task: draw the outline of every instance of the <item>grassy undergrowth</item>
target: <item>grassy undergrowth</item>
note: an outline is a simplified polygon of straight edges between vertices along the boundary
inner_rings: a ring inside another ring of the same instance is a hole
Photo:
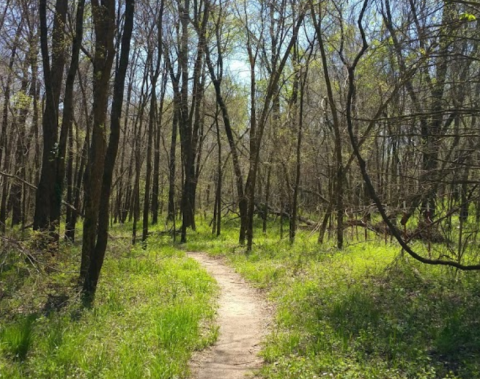
[[[270,227],[266,236],[257,230],[254,250],[248,257],[237,243],[237,226],[226,223],[220,237],[209,236],[207,227],[190,236],[189,250],[206,250],[213,254],[226,254],[239,272],[259,287],[265,289],[276,306],[276,320],[263,351],[266,363],[261,375],[266,378],[393,378],[480,378],[480,272],[459,272],[449,269],[422,265],[400,254],[400,249],[394,244],[385,244],[383,238],[375,238],[371,233],[369,242],[355,242],[340,252],[327,243],[321,246],[316,243],[316,237],[308,232],[301,232],[293,246],[279,238],[278,226]]]
[[[258,287],[267,291],[276,309],[275,321],[263,351],[266,363],[260,374],[266,378],[386,378],[467,379],[480,377],[480,274],[422,265],[400,254],[398,247],[370,234],[368,243],[357,241],[353,232],[347,236],[352,242],[342,251],[336,250],[330,242],[318,246],[315,235],[307,231],[300,231],[293,246],[279,236],[278,224],[270,225],[266,236],[257,230],[253,253],[247,255],[237,242],[238,225],[233,221],[225,221],[221,237],[212,236],[206,221],[198,220],[197,232],[189,232],[189,242],[181,249],[226,255],[236,269]],[[217,336],[212,322],[214,311],[212,305],[217,286],[196,263],[186,258],[183,252],[172,246],[171,239],[153,231],[148,250],[129,249],[130,227],[115,228],[94,308],[89,310],[82,309],[75,294],[79,247],[66,245],[57,256],[33,257],[39,261],[34,265],[23,255],[14,252],[2,255],[0,275],[0,377],[9,378],[144,378],[182,378],[188,375],[187,362],[191,352],[210,344]]]
[[[200,349],[215,341],[217,332],[212,322],[215,310],[212,304],[217,288],[212,279],[194,262],[177,249],[152,243],[147,250],[129,247],[129,238],[123,238],[120,233],[111,243],[103,271],[94,308],[83,309],[75,292],[80,247],[65,246],[56,257],[38,256],[38,264],[33,266],[15,252],[3,252],[5,260],[0,273],[1,292],[0,309],[0,378],[183,378],[188,376],[187,363],[192,351]]]

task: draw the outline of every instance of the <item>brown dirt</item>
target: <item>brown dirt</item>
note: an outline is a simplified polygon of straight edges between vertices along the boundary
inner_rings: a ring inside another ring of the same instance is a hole
[[[254,289],[237,273],[227,266],[222,259],[211,257],[204,253],[187,253],[190,257],[198,261],[218,283],[221,291],[218,301],[219,307],[217,313],[217,324],[219,328],[219,336],[217,342],[211,347],[195,355],[191,361],[190,366],[194,379],[234,379],[254,376],[254,371],[260,368],[263,360],[258,356],[269,319],[270,312],[264,298]]]

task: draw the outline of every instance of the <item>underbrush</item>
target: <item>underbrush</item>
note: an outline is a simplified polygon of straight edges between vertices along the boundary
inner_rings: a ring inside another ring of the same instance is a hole
[[[188,376],[187,363],[192,351],[204,348],[215,340],[217,332],[213,324],[215,310],[212,305],[217,288],[215,283],[198,264],[173,247],[161,247],[153,242],[146,251],[140,247],[130,248],[128,238],[114,237],[110,242],[94,306],[90,309],[82,308],[78,293],[77,283],[80,247],[63,245],[56,255],[34,254],[29,258],[13,246],[6,246],[2,252],[0,315],[0,378],[184,378]]]
[[[257,286],[266,290],[276,307],[276,321],[263,350],[266,364],[261,373],[264,378],[310,379],[315,378],[383,378],[387,379],[420,378],[430,379],[439,378],[480,378],[480,274],[476,272],[459,272],[451,269],[423,265],[402,254],[398,246],[372,234],[367,242],[354,241],[341,252],[328,243],[318,246],[315,235],[306,231],[300,232],[294,245],[290,245],[287,239],[279,239],[278,227],[268,229],[267,235],[257,232],[253,251],[248,255],[238,246],[236,228],[225,228],[221,237],[204,237],[204,233],[192,234],[188,248],[192,250],[207,250],[214,254],[225,253],[237,270]],[[423,248],[418,242],[417,249]]]
[[[263,350],[266,363],[260,374],[266,378],[332,378],[399,379],[480,378],[480,274],[423,265],[400,253],[399,246],[368,231],[366,241],[353,230],[347,234],[347,247],[339,252],[330,240],[319,246],[316,234],[305,230],[299,231],[294,245],[289,245],[287,233],[281,239],[278,223],[270,224],[265,235],[257,224],[253,251],[249,255],[238,243],[238,220],[225,220],[221,236],[213,236],[207,221],[198,219],[196,232],[189,231],[188,242],[182,249],[226,255],[236,270],[258,287],[267,292],[276,309],[275,321]],[[191,352],[212,343],[216,337],[212,304],[217,286],[197,264],[172,245],[171,236],[163,231],[153,229],[148,248],[130,248],[131,232],[129,225],[114,228],[94,307],[86,310],[80,306],[76,281],[79,262],[79,245],[65,245],[55,254],[31,254],[21,245],[3,248],[0,264],[0,378],[61,378],[182,378],[188,375],[187,362]],[[427,249],[419,242],[415,242],[415,249]]]

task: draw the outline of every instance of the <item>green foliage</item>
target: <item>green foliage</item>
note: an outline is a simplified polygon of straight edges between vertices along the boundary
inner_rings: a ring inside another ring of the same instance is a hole
[[[476,21],[476,16],[470,13],[465,13],[467,12],[460,14],[460,20],[470,22]]]
[[[94,307],[90,309],[82,308],[75,284],[79,253],[78,247],[70,246],[64,250],[70,255],[57,255],[55,269],[47,276],[35,277],[32,273],[16,291],[2,300],[2,313],[0,320],[0,378],[63,378],[67,377],[92,378],[183,378],[188,376],[187,363],[192,351],[201,349],[210,344],[216,339],[217,331],[213,324],[215,310],[212,304],[216,290],[216,284],[197,263],[172,247],[159,250],[159,246],[154,244],[146,250],[136,247],[132,249],[125,245],[130,239],[117,238],[112,241],[105,263]],[[41,299],[22,308],[20,301],[28,290],[33,292],[32,296]],[[58,299],[64,291],[68,294],[60,307],[53,299]],[[35,285],[36,281],[44,281],[41,286]]]
[[[29,240],[28,245],[27,243],[29,249],[37,252],[42,254],[46,253],[55,254],[57,251],[58,245],[54,237],[51,232],[45,231],[32,231]]]
[[[480,378],[480,326],[477,316],[480,310],[480,280],[477,273],[461,273],[448,269],[421,265],[400,254],[398,246],[385,243],[383,236],[366,242],[357,241],[353,232],[347,231],[351,244],[342,251],[335,249],[332,241],[318,246],[315,233],[299,230],[295,245],[289,245],[286,225],[284,225],[284,240],[280,238],[278,221],[269,224],[268,234],[262,235],[258,221],[254,249],[248,256],[243,247],[238,245],[238,220],[225,220],[220,237],[213,236],[206,219],[198,219],[196,232],[189,232],[189,243],[180,247],[191,252],[207,250],[212,254],[225,254],[240,273],[268,293],[276,309],[275,323],[263,349],[266,364],[261,373],[266,378],[447,378],[454,379]],[[8,294],[0,303],[2,310],[0,336],[0,377],[13,378],[36,377],[133,378],[144,377],[167,378],[188,376],[187,364],[191,351],[204,348],[216,339],[217,330],[212,324],[214,313],[212,301],[217,288],[211,278],[171,242],[171,238],[153,228],[147,250],[140,243],[129,249],[130,230],[128,225],[115,227],[94,309],[82,309],[75,294],[75,278],[79,252],[76,246],[61,246],[56,256],[35,257],[44,268],[40,271],[44,277],[35,276],[30,263],[11,254],[0,272],[2,283],[8,283]],[[66,292],[67,300],[61,297]]]
[[[17,90],[11,99],[13,103],[17,109],[25,109],[29,107],[32,101],[32,97],[20,90]]]
[[[449,269],[421,265],[400,254],[400,250],[395,244],[385,244],[382,238],[362,243],[356,241],[342,251],[338,251],[329,244],[322,245],[316,244],[316,236],[306,231],[300,231],[294,246],[279,238],[278,225],[270,226],[266,237],[257,229],[254,251],[246,256],[236,242],[237,234],[227,224],[224,228],[225,234],[218,239],[202,237],[200,233],[191,236],[190,247],[208,249],[216,254],[225,246],[224,251],[239,272],[258,286],[267,290],[276,307],[276,321],[262,353],[267,363],[262,371],[264,378],[403,378],[480,378],[480,326],[477,316],[480,310],[480,279],[477,273],[459,273]],[[417,249],[423,248],[419,242]]]
[[[27,316],[21,316],[11,324],[3,327],[0,333],[0,337],[3,342],[4,353],[13,359],[23,361],[26,357],[32,342],[32,327],[36,317],[33,313]]]

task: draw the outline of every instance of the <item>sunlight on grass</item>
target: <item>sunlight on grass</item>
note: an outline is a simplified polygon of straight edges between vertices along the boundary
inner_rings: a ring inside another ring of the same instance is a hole
[[[198,220],[197,232],[189,231],[187,245],[173,244],[169,234],[161,233],[163,226],[154,227],[146,250],[139,243],[130,249],[129,225],[120,226],[111,242],[94,309],[83,310],[71,290],[66,304],[56,309],[63,290],[74,289],[78,257],[78,246],[67,246],[57,258],[46,257],[44,261],[56,268],[49,274],[36,275],[23,260],[7,259],[0,277],[7,292],[16,294],[2,299],[2,321],[0,328],[0,378],[7,378],[184,378],[188,376],[187,362],[192,351],[204,348],[216,339],[218,331],[213,324],[216,284],[196,262],[186,257],[185,251],[206,251],[213,255],[225,255],[232,266],[255,286],[263,289],[275,307],[275,319],[262,352],[266,363],[260,374],[266,378],[279,378],[438,379],[480,378],[480,325],[478,321],[480,310],[480,279],[478,273],[421,265],[402,253],[396,244],[370,233],[367,241],[349,232],[345,249],[338,251],[330,239],[320,246],[315,232],[299,230],[295,244],[290,246],[286,232],[281,239],[278,221],[270,223],[266,234],[261,233],[258,221],[253,251],[247,255],[244,247],[238,245],[238,222],[226,220],[220,237],[213,236],[207,220]],[[415,248],[427,254],[426,245],[415,241]],[[48,300],[52,300],[53,311],[44,309]]]
[[[353,231],[346,239],[350,242],[344,250],[338,251],[331,240],[319,246],[315,235],[309,231],[300,231],[293,246],[279,236],[278,224],[271,225],[266,236],[257,231],[253,252],[247,255],[237,242],[237,229],[226,227],[221,238],[205,237],[195,234],[191,235],[187,250],[207,250],[212,254],[225,254],[237,270],[255,285],[268,291],[270,299],[276,306],[276,320],[262,352],[267,363],[261,372],[264,378],[351,378],[392,379],[480,378],[480,326],[476,316],[480,311],[480,279],[477,273],[460,273],[451,269],[422,265],[403,255],[399,247],[382,236],[375,237],[371,232],[368,242],[357,240]],[[425,251],[426,246],[417,241],[414,248]]]
[[[158,245],[153,244],[148,249],[134,248],[130,253],[125,246],[106,259],[94,308],[83,310],[75,299],[70,299],[68,305],[59,311],[47,314],[39,310],[25,315],[21,314],[3,323],[0,329],[0,378],[70,378],[186,378],[188,373],[187,363],[192,351],[201,349],[210,344],[216,339],[217,331],[213,324],[215,309],[212,303],[217,290],[216,284],[197,263],[174,248],[158,250]]]

